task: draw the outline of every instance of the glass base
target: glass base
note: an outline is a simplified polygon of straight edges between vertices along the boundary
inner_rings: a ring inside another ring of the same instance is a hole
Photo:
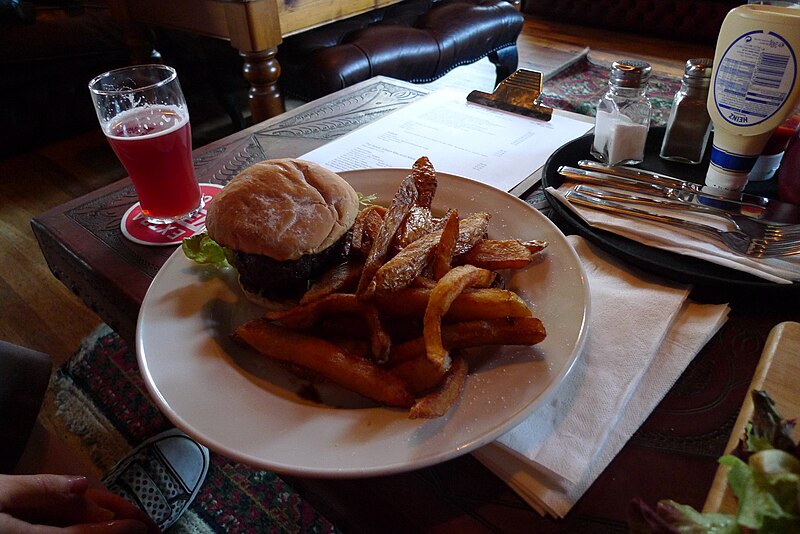
[[[158,225],[165,225],[196,217],[205,206],[205,202],[201,193],[199,205],[195,208],[188,212],[183,214],[171,217],[155,217],[146,215],[144,212],[142,213],[145,219],[149,224]]]

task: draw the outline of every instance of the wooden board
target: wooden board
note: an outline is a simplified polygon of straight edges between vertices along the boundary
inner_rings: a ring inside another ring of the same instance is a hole
[[[800,375],[800,322],[784,322],[775,326],[770,333],[750,386],[750,391],[757,389],[766,391],[774,401],[780,414],[785,418],[800,418],[800,387],[796,378]],[[735,513],[737,505],[735,498],[727,487],[727,468],[721,465],[717,472],[703,509],[704,512]],[[747,395],[727,445],[726,452],[733,450],[743,434],[746,425],[751,418],[753,411],[753,403],[751,397]],[[795,428],[793,438],[797,441],[799,428]]]
[[[400,2],[401,0],[293,0],[277,0],[277,7],[282,35],[285,37],[330,23]]]

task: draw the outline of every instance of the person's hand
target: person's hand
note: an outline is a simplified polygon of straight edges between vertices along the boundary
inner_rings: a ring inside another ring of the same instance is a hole
[[[128,501],[107,491],[90,489],[88,480],[84,477],[45,474],[41,475],[0,475],[0,532],[7,534],[48,534],[52,533],[87,534],[112,534],[159,533],[159,529],[146,514]]]

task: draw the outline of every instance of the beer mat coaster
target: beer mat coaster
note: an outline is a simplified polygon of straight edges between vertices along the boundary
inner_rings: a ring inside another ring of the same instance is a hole
[[[185,239],[205,230],[206,209],[210,201],[222,189],[222,185],[201,182],[200,186],[205,206],[191,219],[160,225],[148,223],[143,214],[139,202],[136,203],[128,209],[121,219],[120,228],[123,235],[129,240],[138,244],[150,246],[165,246],[179,244]]]

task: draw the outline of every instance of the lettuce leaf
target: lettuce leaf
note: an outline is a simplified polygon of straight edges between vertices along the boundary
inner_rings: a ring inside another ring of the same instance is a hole
[[[752,456],[747,463],[731,455],[722,456],[720,463],[729,467],[728,484],[738,501],[737,521],[739,525],[761,532],[791,532],[793,522],[796,531],[800,531],[800,515],[798,515],[798,495],[800,495],[800,461],[787,453],[776,449],[762,450]]]
[[[220,269],[225,269],[231,267],[230,259],[232,252],[226,247],[220,245],[206,234],[208,233],[203,232],[183,240],[181,246],[186,257],[200,264],[211,265]]]
[[[374,204],[377,199],[377,195],[375,194],[366,195],[359,192],[357,194],[359,205],[359,209],[364,209],[362,208],[368,207]]]
[[[738,502],[736,515],[700,513],[691,507],[668,500],[660,500],[655,510],[640,500],[633,501],[629,521],[632,533],[709,533],[732,534],[744,532],[800,534],[800,445],[793,442],[791,434],[795,421],[782,419],[766,392],[753,390],[754,414],[745,434],[734,453],[720,458],[719,463],[729,468],[727,476],[728,485]]]

